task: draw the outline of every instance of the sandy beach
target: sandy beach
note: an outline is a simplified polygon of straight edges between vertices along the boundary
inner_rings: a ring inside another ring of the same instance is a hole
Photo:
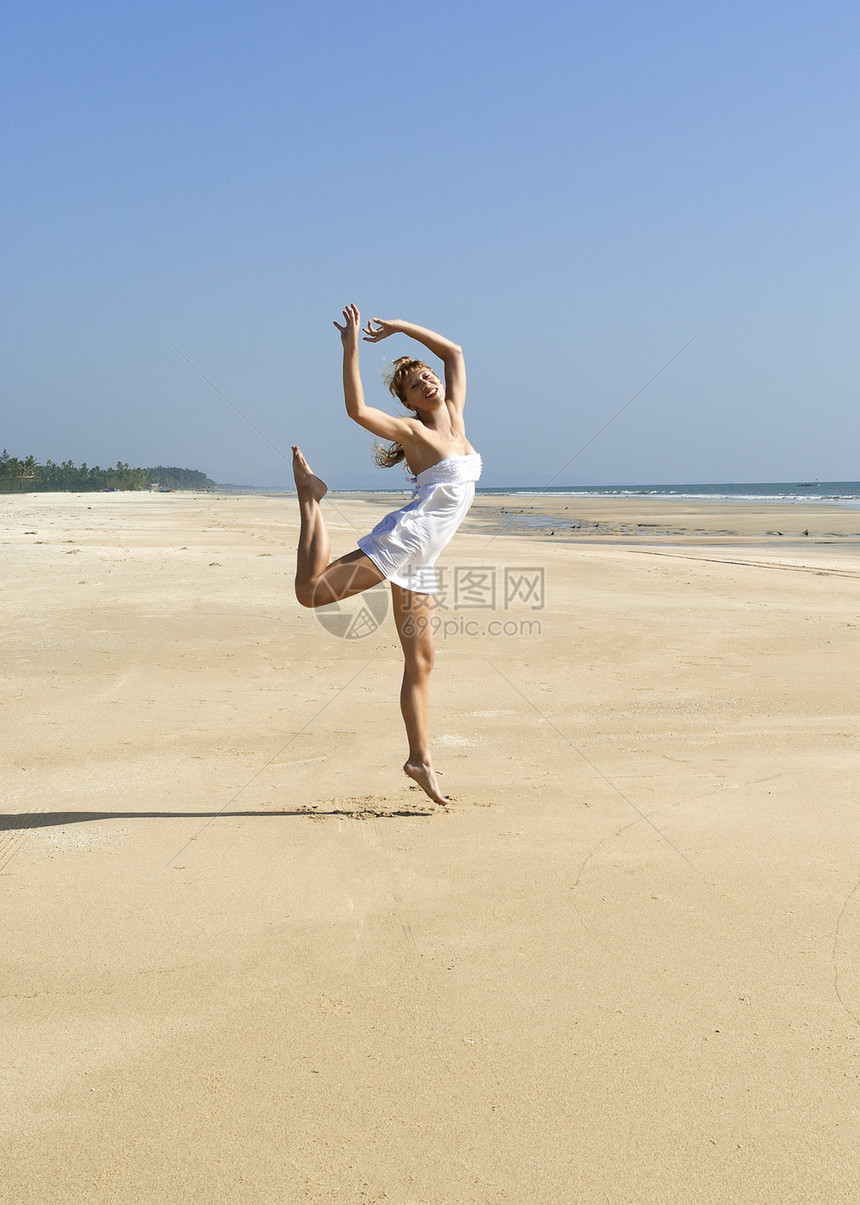
[[[447,553],[430,713],[435,759],[452,806],[436,809],[400,771],[406,750],[397,700],[402,662],[385,594],[322,616],[298,607],[291,592],[298,521],[291,498],[178,494],[0,495],[3,643],[0,865],[4,914],[2,1199],[18,1205],[187,1205],[198,1202],[429,1205],[811,1205],[860,1199],[857,1151],[860,1110],[860,737],[858,733],[860,511],[826,506],[588,498],[517,503],[483,496]],[[324,503],[336,555],[379,519],[386,498],[333,495]]]

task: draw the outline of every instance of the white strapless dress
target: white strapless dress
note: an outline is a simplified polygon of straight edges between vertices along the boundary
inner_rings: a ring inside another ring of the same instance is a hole
[[[414,485],[411,501],[404,507],[387,515],[368,535],[358,539],[358,545],[388,579],[401,587],[421,593],[436,594],[438,590],[434,565],[437,558],[453,537],[471,506],[482,467],[481,456],[477,453],[447,457],[411,479]]]

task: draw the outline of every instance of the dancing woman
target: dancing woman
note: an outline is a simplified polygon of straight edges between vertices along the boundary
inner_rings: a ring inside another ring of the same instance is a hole
[[[359,539],[357,549],[329,563],[330,544],[319,503],[328,487],[312,472],[298,447],[293,447],[293,466],[301,518],[295,585],[297,600],[308,608],[336,602],[371,588],[387,578],[391,586],[394,615],[405,661],[400,701],[410,752],[403,769],[436,803],[445,804],[432,765],[428,736],[428,687],[434,659],[435,560],[454,534],[471,506],[482,461],[466,438],[463,416],[466,391],[465,367],[461,348],[438,334],[409,322],[372,319],[362,331],[366,342],[376,343],[398,332],[416,340],[443,361],[444,384],[424,362],[404,355],[393,363],[388,387],[410,414],[396,417],[365,404],[359,369],[360,314],[353,304],[343,310],[344,325],[335,322],[343,345],[343,387],[348,416],[390,445],[376,449],[377,462],[388,467],[404,460],[413,474],[414,490],[410,503],[384,518],[370,534]]]

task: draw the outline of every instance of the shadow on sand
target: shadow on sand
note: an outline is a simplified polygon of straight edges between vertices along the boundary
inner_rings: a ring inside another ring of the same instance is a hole
[[[353,805],[348,804],[337,807],[312,807],[264,811],[259,810],[170,812],[47,812],[0,815],[0,831],[19,831],[97,821],[141,819],[204,819],[250,817],[268,818],[340,816],[359,819],[376,818],[426,818],[434,814],[435,809],[431,806],[413,808],[381,805],[375,805],[367,801],[357,802]]]

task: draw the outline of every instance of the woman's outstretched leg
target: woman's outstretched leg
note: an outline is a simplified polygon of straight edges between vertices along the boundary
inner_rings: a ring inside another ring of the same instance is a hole
[[[297,566],[295,588],[297,599],[305,607],[316,607],[339,601],[369,588],[384,580],[384,576],[362,550],[356,550],[329,565],[330,543],[324,519],[319,504],[327,491],[325,483],[313,473],[300,450],[293,446],[293,470],[300,510],[301,526],[297,555]]]
[[[395,620],[404,655],[404,669],[400,700],[409,746],[409,756],[403,768],[405,773],[417,783],[434,802],[444,805],[450,801],[441,794],[432,765],[429,745],[428,726],[429,679],[434,663],[433,623],[435,612],[435,601],[433,596],[407,590],[392,583],[392,591]]]

